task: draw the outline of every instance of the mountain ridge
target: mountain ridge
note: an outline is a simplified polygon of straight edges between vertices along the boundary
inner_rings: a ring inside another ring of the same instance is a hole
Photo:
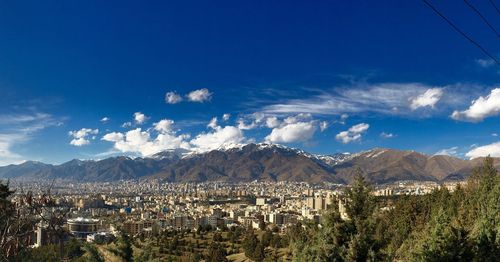
[[[61,179],[98,182],[134,179],[158,179],[169,182],[194,182],[215,181],[242,182],[258,180],[273,181],[299,181],[315,183],[323,182],[342,183],[346,184],[352,181],[356,169],[360,168],[369,181],[378,184],[397,182],[402,180],[435,181],[462,180],[470,175],[474,167],[480,164],[480,159],[467,160],[443,155],[429,155],[409,150],[397,150],[386,148],[377,148],[352,154],[348,153],[326,154],[313,154],[302,150],[275,144],[257,144],[252,143],[199,153],[194,153],[183,150],[166,150],[147,157],[132,158],[124,156],[112,157],[100,160],[80,160],[74,159],[59,165],[46,164],[34,161],[30,161],[17,165],[0,166],[0,179],[17,179],[30,180]],[[500,159],[495,158],[495,165],[500,167]]]

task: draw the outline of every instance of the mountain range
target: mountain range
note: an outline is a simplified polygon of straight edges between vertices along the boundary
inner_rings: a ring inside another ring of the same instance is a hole
[[[34,161],[28,161],[18,165],[11,165],[0,167],[0,179],[33,180],[66,179],[64,180],[94,182],[139,179],[158,179],[168,182],[197,182],[212,181],[245,182],[257,180],[274,181],[301,181],[314,183],[327,182],[348,184],[353,180],[356,169],[360,168],[369,181],[378,184],[390,183],[404,180],[425,181],[463,180],[472,173],[473,168],[481,163],[481,159],[466,160],[444,155],[428,155],[412,151],[405,151],[379,148],[354,154],[347,153],[327,155],[310,154],[304,151],[279,145],[278,144],[250,144],[198,153],[179,151],[164,151],[148,157],[140,158],[133,158],[122,156],[109,158],[102,160],[72,160],[57,166]],[[495,165],[500,167],[500,159],[495,159]]]

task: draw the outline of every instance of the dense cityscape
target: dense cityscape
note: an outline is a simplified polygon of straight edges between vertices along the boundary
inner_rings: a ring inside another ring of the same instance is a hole
[[[29,191],[35,199],[50,196],[52,203],[43,208],[30,233],[24,240],[27,247],[36,249],[67,242],[72,239],[98,247],[106,258],[119,261],[119,257],[115,257],[108,251],[115,241],[124,234],[136,241],[147,243],[144,239],[160,236],[166,232],[181,232],[197,234],[204,231],[221,232],[228,232],[252,230],[256,232],[271,232],[278,236],[286,236],[290,230],[302,223],[321,223],[322,216],[332,210],[338,210],[341,219],[350,220],[345,204],[349,201],[344,194],[347,186],[339,184],[311,184],[303,182],[269,182],[233,183],[214,182],[200,183],[162,183],[158,181],[125,181],[101,183],[83,183],[53,180],[44,182],[19,182],[13,181],[8,185],[17,192],[11,197],[14,204],[21,205]],[[388,185],[373,187],[370,194],[380,200],[379,210],[393,209],[393,201],[399,197],[425,195],[441,189],[453,192],[457,186],[465,186],[466,182],[450,182],[444,183],[407,181]],[[148,251],[148,259],[182,261],[202,260],[210,257],[210,245],[197,257],[193,257],[195,253],[183,252]],[[58,237],[45,219],[50,221],[56,210],[64,213],[59,227],[66,233]],[[233,260],[249,259],[245,254],[245,250],[234,245],[238,240],[233,239],[234,243],[231,248],[223,253]],[[142,254],[141,244],[137,244],[136,253]],[[281,254],[285,260],[294,257],[290,254]],[[264,252],[262,259],[266,257]]]
[[[419,0],[415,1],[244,1],[224,0],[142,1],[92,0],[78,1],[0,0],[0,262],[443,262],[500,262],[500,21],[500,0],[476,1]]]

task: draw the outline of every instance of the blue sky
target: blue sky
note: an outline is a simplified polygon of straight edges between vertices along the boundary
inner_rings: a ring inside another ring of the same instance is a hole
[[[354,152],[379,147],[414,150],[429,154],[442,153],[467,158],[488,154],[500,156],[499,124],[500,104],[499,67],[479,50],[459,35],[420,1],[314,1],[192,1],[151,1],[147,3],[134,1],[0,1],[0,165],[35,160],[51,163],[60,163],[73,159],[99,159],[116,155],[144,156],[161,150],[181,148],[200,152],[223,146],[252,142],[271,142],[297,147],[316,153]],[[495,35],[464,3],[455,1],[433,1],[439,9],[492,53],[499,55],[499,42]],[[472,1],[474,5],[500,30],[500,16],[487,1]],[[170,92],[170,104],[165,97]]]

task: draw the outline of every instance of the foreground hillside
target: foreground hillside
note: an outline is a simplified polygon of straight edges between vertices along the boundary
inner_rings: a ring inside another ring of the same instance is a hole
[[[371,188],[360,174],[352,187],[347,189],[345,193],[346,198],[345,207],[349,220],[342,220],[338,209],[333,207],[328,214],[322,216],[320,227],[313,223],[305,223],[304,227],[299,225],[288,233],[294,261],[497,261],[500,256],[500,205],[498,200],[500,195],[500,178],[491,158],[486,158],[482,166],[477,168],[464,187],[458,187],[453,193],[444,188],[423,196],[406,196],[389,199],[375,198],[371,193]]]
[[[0,178],[7,179],[35,180],[44,179],[61,179],[96,182],[135,179],[159,179],[170,182],[196,182],[213,181],[246,182],[255,180],[276,181],[290,181],[348,183],[352,182],[355,170],[359,168],[365,173],[369,182],[380,184],[405,180],[430,181],[463,180],[471,174],[473,168],[483,159],[465,160],[448,156],[431,156],[412,151],[404,151],[388,149],[375,149],[354,154],[315,155],[299,150],[278,145],[260,144],[249,144],[244,146],[201,153],[166,151],[146,158],[113,157],[98,161],[89,161],[73,160],[60,165],[52,165],[29,161],[22,164],[0,167]],[[494,159],[494,164],[497,168],[500,164],[499,159]]]

